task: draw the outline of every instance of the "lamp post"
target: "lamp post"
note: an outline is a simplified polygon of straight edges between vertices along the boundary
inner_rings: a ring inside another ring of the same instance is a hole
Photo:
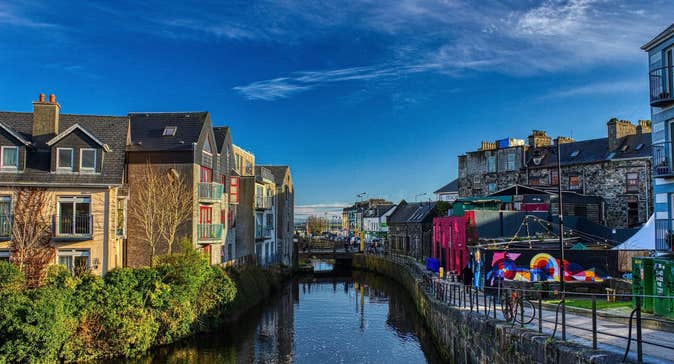
[[[566,340],[565,311],[565,288],[564,271],[565,273],[564,264],[564,240],[563,231],[564,227],[563,220],[563,207],[562,184],[561,161],[561,147],[560,138],[558,137],[556,142],[557,146],[557,157],[558,189],[558,213],[560,230],[559,235],[560,263],[560,281],[562,313],[562,340]]]
[[[419,194],[415,195],[415,200],[416,202],[418,197],[427,195],[427,193],[426,192]]]

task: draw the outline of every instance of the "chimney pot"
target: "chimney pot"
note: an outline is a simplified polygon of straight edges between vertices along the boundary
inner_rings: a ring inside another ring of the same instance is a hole
[[[56,103],[56,98],[54,94],[50,94],[49,101],[51,103]]]
[[[45,95],[44,93],[40,93],[39,96],[39,102],[44,103],[45,101]]]

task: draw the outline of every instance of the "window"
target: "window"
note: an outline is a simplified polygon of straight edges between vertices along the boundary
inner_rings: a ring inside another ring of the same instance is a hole
[[[488,192],[491,193],[496,192],[497,187],[496,183],[489,183],[488,186]]]
[[[12,227],[11,220],[11,197],[7,196],[0,196],[0,237],[4,237],[6,238],[10,236]]]
[[[639,192],[639,173],[634,172],[632,173],[627,173],[626,178],[626,192]]]
[[[96,149],[82,148],[80,151],[80,171],[95,171],[96,167]]]
[[[116,226],[117,236],[126,236],[127,218],[127,199],[117,199],[117,222]]]
[[[507,157],[506,170],[509,171],[514,171],[515,169],[515,154],[508,154]]]
[[[18,147],[14,146],[2,146],[1,150],[2,156],[2,169],[18,169]]]
[[[0,250],[0,261],[9,262],[10,255],[9,250]]]
[[[162,136],[175,136],[177,129],[177,127],[175,126],[166,126],[164,130],[163,131]]]
[[[572,158],[578,157],[577,156],[580,154],[580,150],[576,149],[577,150],[572,151],[569,156]]]
[[[66,266],[71,273],[86,271],[90,268],[89,263],[89,250],[59,250],[57,254],[58,260],[58,264]]]
[[[496,156],[488,156],[488,161],[487,159],[488,165],[488,171],[489,173],[493,173],[496,172]]]
[[[72,148],[57,148],[57,169],[65,169],[72,170],[73,166],[73,154],[74,152]]]
[[[91,213],[91,201],[90,197],[59,197],[58,202],[57,230],[56,236],[89,236],[92,234]]]
[[[607,160],[611,160],[615,155],[617,153],[613,152],[609,152],[611,153],[608,153],[606,160],[607,158]]]
[[[238,204],[239,202],[239,177],[237,176],[231,176],[230,179],[230,204]]]
[[[211,169],[207,167],[201,166],[200,171],[200,182],[204,183],[208,183],[212,182],[212,171]]]
[[[550,185],[554,186],[558,185],[559,181],[558,175],[558,171],[556,170],[550,170],[550,175],[549,173],[550,179]]]
[[[645,144],[641,143],[639,144],[635,147],[636,152],[637,151],[641,151],[639,150],[643,149],[644,145]]]
[[[212,149],[211,144],[208,138],[204,141],[203,150],[205,153],[212,154]]]
[[[273,230],[273,215],[271,214],[267,214],[266,217],[266,222],[265,226],[266,226],[267,233],[268,235],[269,231]]]
[[[569,189],[572,190],[578,190],[581,188],[580,177],[581,176],[569,176],[569,180],[568,178],[569,184]]]
[[[255,217],[255,238],[259,238],[263,237],[263,214],[261,213],[256,213]]]
[[[246,161],[245,164],[245,174],[248,175],[252,175],[253,173],[253,167],[251,162],[250,161]]]

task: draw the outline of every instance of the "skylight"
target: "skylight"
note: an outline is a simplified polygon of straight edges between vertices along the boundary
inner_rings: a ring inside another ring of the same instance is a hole
[[[166,126],[162,134],[162,136],[175,136],[177,129],[177,127],[175,126]]]
[[[613,152],[610,152],[607,156],[607,160],[611,160],[615,155],[617,153]]]
[[[645,144],[642,143],[638,144],[635,148],[636,152],[637,151],[641,150],[644,146],[644,145]]]
[[[570,157],[574,158],[578,156],[580,154],[580,150],[577,149],[575,150],[570,153]]]
[[[629,145],[624,145],[621,149],[622,152],[624,152],[629,149]]]

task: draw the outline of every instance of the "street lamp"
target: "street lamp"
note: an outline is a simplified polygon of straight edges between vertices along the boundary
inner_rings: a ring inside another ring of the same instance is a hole
[[[561,147],[560,138],[558,137],[556,141],[557,147],[557,172],[558,176],[557,180],[558,184],[558,213],[560,230],[559,231],[560,266],[560,284],[561,294],[562,316],[562,340],[566,340],[565,313],[565,288],[564,271],[565,273],[564,264],[564,240],[563,231],[564,227],[563,220],[563,207],[562,184],[561,161]]]
[[[367,195],[367,192],[363,192],[356,195],[356,197],[360,199],[362,202],[363,198],[364,197]]]
[[[427,195],[427,193],[426,192],[419,194],[415,195],[415,200],[416,202],[418,197]]]

